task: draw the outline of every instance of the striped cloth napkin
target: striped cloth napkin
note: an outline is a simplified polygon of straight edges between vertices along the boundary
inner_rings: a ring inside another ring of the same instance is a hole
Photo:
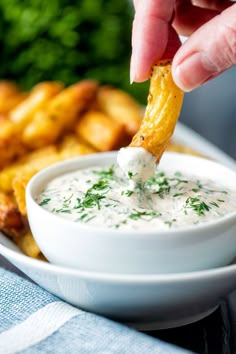
[[[0,268],[0,354],[20,353],[35,354],[54,353],[58,354],[63,353],[71,354],[76,353],[87,354],[85,353],[124,354],[138,353],[143,354],[153,353],[160,354],[170,354],[191,353],[188,351],[181,349],[115,322],[94,314],[89,313],[76,308],[62,301],[38,286],[15,274]]]

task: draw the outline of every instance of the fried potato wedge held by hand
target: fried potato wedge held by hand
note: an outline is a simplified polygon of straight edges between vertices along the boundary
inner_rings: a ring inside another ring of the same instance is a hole
[[[108,151],[119,148],[121,143],[121,137],[125,135],[125,131],[124,126],[120,123],[111,119],[111,117],[102,112],[96,111],[89,111],[81,117],[76,127],[76,131],[79,137],[80,137],[85,141],[96,149],[100,151]]]
[[[63,91],[50,101],[45,110],[38,111],[31,123],[26,128],[23,132],[22,139],[25,145],[31,148],[38,148],[54,142],[63,134],[67,131],[72,130],[81,112],[88,109],[91,102],[95,97],[98,85],[96,81],[90,80],[84,80],[65,89]]]
[[[132,137],[138,130],[140,126],[143,115],[143,110],[140,104],[133,99],[129,94],[123,91],[110,86],[102,86],[98,91],[97,97],[97,101],[99,106],[101,110],[119,123],[123,124],[125,128],[127,134]]]
[[[130,145],[132,147],[141,147],[148,151],[156,158],[156,162],[159,162],[163,153],[164,152],[173,133],[179,116],[182,105],[184,95],[182,90],[176,86],[172,78],[171,69],[171,60],[164,60],[166,61],[161,61],[153,67],[152,73],[150,81],[150,86],[146,111],[140,127],[136,135],[134,136]]]

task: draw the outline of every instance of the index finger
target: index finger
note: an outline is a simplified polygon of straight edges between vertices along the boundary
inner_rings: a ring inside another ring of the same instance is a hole
[[[144,0],[146,1],[138,0],[134,0],[135,10],[135,15],[133,23],[132,38],[131,76],[131,81],[144,81],[149,77],[151,68],[155,61],[161,59],[167,45],[168,39],[169,21],[170,23],[175,5],[175,0]]]

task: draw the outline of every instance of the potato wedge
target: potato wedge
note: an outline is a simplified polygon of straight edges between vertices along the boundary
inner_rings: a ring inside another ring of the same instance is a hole
[[[0,83],[0,94],[1,104],[3,103],[2,101],[10,97],[11,97],[20,92],[20,90],[18,86],[13,82],[8,80],[1,80]]]
[[[25,234],[20,237],[16,238],[15,241],[18,246],[22,251],[24,253],[28,256],[34,258],[39,258],[41,254],[41,252],[32,235],[31,231],[27,231]]]
[[[21,156],[26,152],[26,148],[23,145],[19,136],[16,131],[13,123],[7,119],[4,119],[0,120],[0,169],[7,165],[8,164],[13,160]]]
[[[76,127],[76,131],[78,135],[85,141],[96,149],[100,151],[109,151],[120,147],[121,138],[125,133],[124,124],[123,126],[120,122],[114,121],[107,115],[101,112],[95,111],[89,111],[80,119]]]
[[[21,172],[23,173],[18,173],[14,179],[13,177],[12,183],[12,187],[17,206],[22,216],[27,216],[26,203],[25,195],[26,189],[26,187],[29,181],[33,176],[35,174],[38,172],[37,169],[32,168],[27,171]]]
[[[59,153],[62,159],[66,159],[87,154],[94,153],[97,151],[91,146],[90,146],[77,137],[76,135],[71,134],[66,136],[65,136],[60,145],[59,146]]]
[[[9,117],[12,122],[21,130],[32,120],[35,113],[39,110],[45,107],[49,100],[56,95],[63,89],[63,85],[58,82],[42,82],[35,86],[31,91],[29,95],[22,103],[17,105],[10,113]]]
[[[12,109],[17,102],[16,103],[16,98],[21,95],[20,89],[19,89],[17,85],[12,82],[4,80],[3,80],[1,81],[0,82],[0,114],[2,114],[4,115],[8,113],[10,109]]]
[[[135,147],[142,147],[151,153],[155,158],[158,163],[172,135],[180,113],[183,99],[183,91],[176,86],[172,78],[171,69],[171,60],[164,60],[166,61],[161,61],[156,65],[153,68],[150,84],[147,107],[140,128],[133,138],[130,146]]]
[[[19,174],[24,174],[28,175],[32,172],[36,173],[41,169],[48,166],[53,163],[58,161],[61,159],[59,155],[55,146],[49,146],[34,152],[32,152],[23,157],[19,160],[13,164],[4,168],[0,173],[0,190],[7,192],[13,192],[13,181],[15,177]]]
[[[27,216],[25,196],[26,187],[29,181],[41,168],[46,167],[55,162],[62,160],[95,152],[94,149],[83,142],[79,142],[78,138],[74,135],[66,136],[58,147],[58,152],[55,146],[40,149],[28,154],[24,160],[21,159],[22,163],[15,164],[15,168],[9,168],[1,173],[0,171],[0,184],[2,180],[4,183],[4,175],[5,177],[5,182],[3,185],[5,190],[13,190],[14,195],[18,208],[20,212],[23,216]]]
[[[101,110],[119,123],[123,124],[125,128],[127,134],[132,137],[138,130],[140,126],[144,113],[141,105],[136,102],[129,94],[123,91],[110,86],[102,86],[98,91],[97,97],[97,101],[99,105]]]
[[[8,236],[13,237],[18,237],[23,233],[25,229],[25,225],[22,217],[12,196],[8,195],[4,193],[0,192],[0,230],[7,234]]]
[[[7,99],[0,103],[0,114],[4,116],[8,116],[11,111],[22,102],[27,98],[28,94],[24,92],[20,92],[11,97],[8,97]],[[1,102],[1,97],[0,100]]]
[[[84,80],[65,89],[53,99],[50,102],[45,110],[38,111],[33,120],[25,129],[22,136],[22,140],[29,148],[38,148],[54,142],[65,132],[73,129],[75,123],[79,116],[79,114],[88,108],[90,103],[94,99],[97,89],[97,82],[90,80]]]

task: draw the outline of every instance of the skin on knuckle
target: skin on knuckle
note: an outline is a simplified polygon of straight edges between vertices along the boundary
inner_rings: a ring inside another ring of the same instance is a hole
[[[225,20],[221,22],[221,26],[219,27],[220,35],[221,48],[222,56],[222,60],[225,67],[229,67],[235,64],[236,64],[236,26],[234,27],[230,26]]]

